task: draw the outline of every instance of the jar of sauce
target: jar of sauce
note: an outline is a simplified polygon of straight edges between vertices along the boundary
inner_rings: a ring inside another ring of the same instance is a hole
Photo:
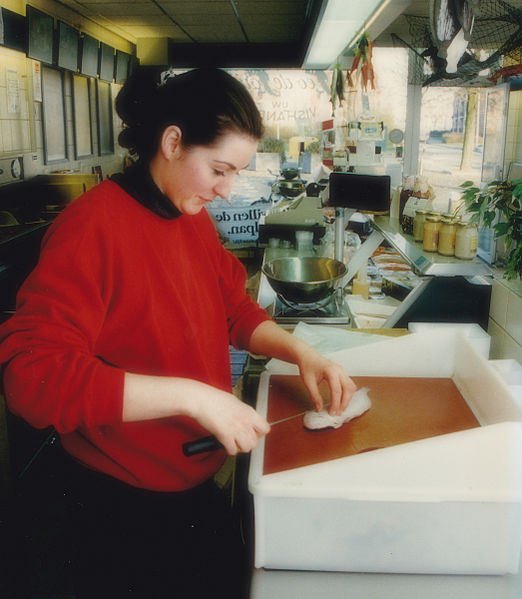
[[[455,244],[457,228],[457,220],[449,216],[441,218],[441,225],[439,233],[438,250],[439,255],[452,256],[455,254]]]
[[[455,257],[462,259],[471,259],[476,256],[478,243],[478,229],[476,225],[471,225],[467,223],[458,223],[455,242]]]
[[[439,216],[435,215],[427,215],[425,221],[424,225],[423,240],[423,250],[430,252],[436,252],[438,247],[439,232],[441,225],[441,220]]]
[[[429,211],[421,209],[415,211],[415,215],[413,223],[413,237],[415,241],[423,241],[424,227],[425,220],[427,215],[428,215]]]

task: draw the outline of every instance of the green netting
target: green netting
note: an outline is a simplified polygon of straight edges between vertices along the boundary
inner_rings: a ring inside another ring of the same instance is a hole
[[[473,5],[474,23],[465,60],[461,59],[456,73],[446,73],[445,62],[437,59],[429,18],[404,14],[407,19],[411,41],[407,42],[392,33],[395,45],[409,47],[410,53],[409,84],[448,86],[479,86],[492,85],[488,78],[502,66],[522,64],[522,10],[502,0],[482,0]],[[487,68],[487,74],[482,73]]]

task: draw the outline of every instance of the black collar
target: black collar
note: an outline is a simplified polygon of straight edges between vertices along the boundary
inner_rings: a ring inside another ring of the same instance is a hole
[[[117,184],[143,206],[164,219],[174,219],[180,216],[181,213],[166,195],[162,193],[155,183],[151,176],[148,168],[140,162],[130,166],[122,173],[118,173],[112,176],[110,180]]]

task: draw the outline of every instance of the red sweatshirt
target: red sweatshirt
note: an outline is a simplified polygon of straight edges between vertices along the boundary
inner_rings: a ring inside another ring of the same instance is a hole
[[[238,348],[247,348],[251,333],[268,316],[245,293],[246,273],[238,260],[223,248],[206,210],[195,216],[182,215],[173,220],[162,218],[138,203],[115,183],[107,180],[83,195],[58,217],[44,238],[39,264],[23,285],[18,296],[16,314],[0,328],[0,363],[4,363],[4,389],[9,408],[37,428],[53,425],[60,434],[64,448],[84,464],[136,486],[156,490],[180,490],[192,487],[211,477],[224,461],[223,451],[185,458],[180,449],[184,442],[209,434],[189,417],[175,417],[131,423],[122,423],[124,372],[192,378],[230,392],[229,342]]]

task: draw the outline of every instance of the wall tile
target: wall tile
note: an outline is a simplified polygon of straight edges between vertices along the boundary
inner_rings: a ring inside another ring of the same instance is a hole
[[[508,335],[505,335],[503,341],[502,354],[502,359],[513,359],[517,360],[522,365],[522,348],[513,338]]]
[[[24,152],[28,152],[32,150],[31,144],[30,123],[28,120],[22,122],[21,132],[22,134],[22,145]]]
[[[9,152],[13,151],[13,146],[11,128],[10,121],[4,120],[0,120],[0,124],[2,140],[3,152]]]
[[[498,325],[505,328],[507,310],[508,296],[509,290],[495,279],[493,281],[491,297],[490,309],[489,313],[491,318],[495,320]]]
[[[12,150],[18,152],[23,150],[22,124],[22,121],[18,120],[11,120],[10,123],[12,139]]]
[[[490,317],[488,324],[488,331],[487,331],[491,338],[490,351],[490,359],[503,359],[503,349],[505,333],[503,329],[493,320]]]
[[[513,292],[509,292],[508,296],[506,318],[506,330],[513,339],[520,345],[522,345],[522,299]]]
[[[0,119],[5,119],[9,118],[9,115],[7,111],[7,92],[6,87],[0,87]]]

